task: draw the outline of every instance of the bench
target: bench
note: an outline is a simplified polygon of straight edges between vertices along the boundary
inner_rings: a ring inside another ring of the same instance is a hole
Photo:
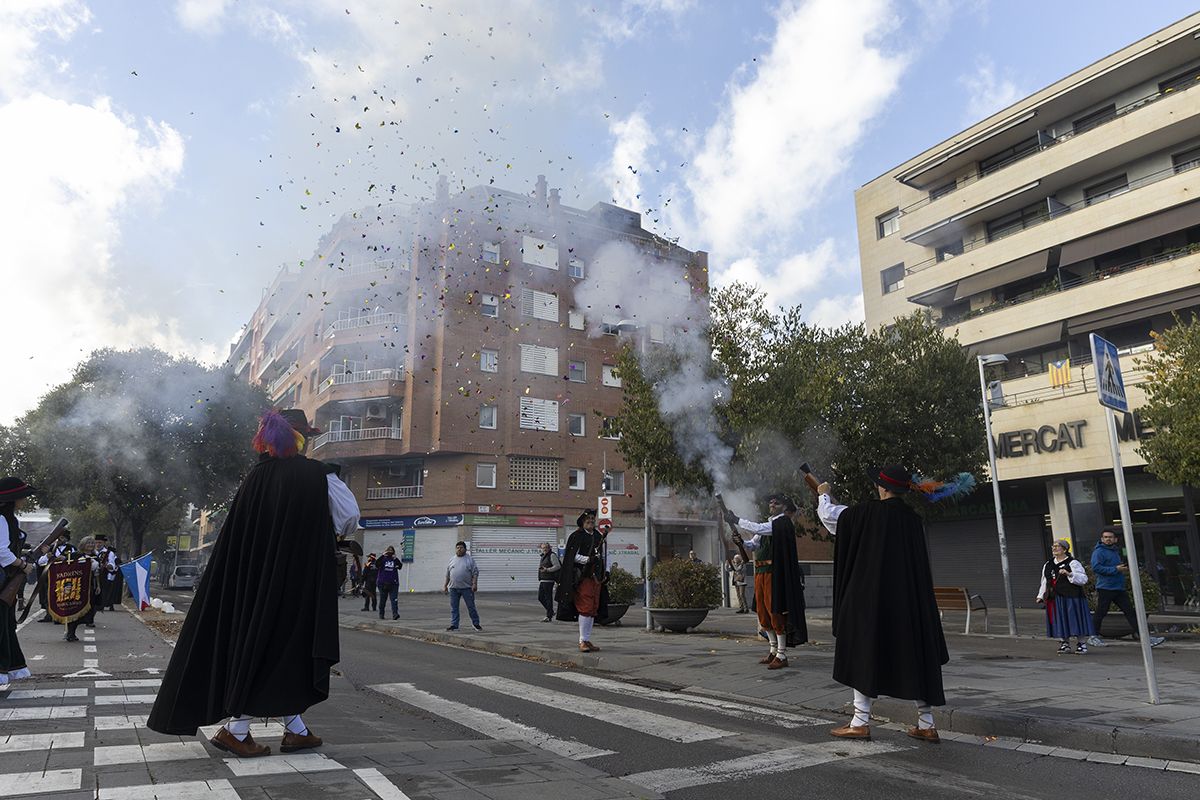
[[[985,634],[988,630],[988,608],[982,597],[978,594],[971,594],[966,587],[935,587],[934,592],[939,615],[944,618],[944,611],[966,611],[966,623],[964,633],[970,633],[970,629],[972,612],[982,610],[985,616]]]

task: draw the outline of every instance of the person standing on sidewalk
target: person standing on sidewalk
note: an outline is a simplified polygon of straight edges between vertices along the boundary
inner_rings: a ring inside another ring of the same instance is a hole
[[[557,618],[562,621],[578,620],[579,632],[579,651],[584,652],[596,652],[601,650],[590,641],[596,617],[603,619],[608,615],[606,552],[606,537],[595,530],[596,513],[588,508],[577,517],[577,528],[567,539],[563,560],[566,567],[562,572]]]
[[[1136,638],[1139,629],[1133,605],[1126,593],[1126,577],[1130,570],[1122,557],[1118,534],[1110,528],[1101,532],[1100,541],[1096,544],[1091,557],[1091,567],[1096,579],[1096,607],[1093,619],[1093,634],[1088,640],[1089,645],[1102,647],[1107,645],[1101,637],[1101,625],[1112,604],[1122,611]],[[1151,647],[1156,647],[1164,642],[1166,638],[1159,636],[1150,636]]]
[[[25,535],[20,528],[15,514],[23,507],[26,499],[34,494],[35,490],[19,478],[10,476],[0,479],[0,586],[4,585],[10,577],[20,573],[27,576],[35,567],[20,556],[25,542]],[[18,640],[15,603],[11,606],[0,602],[0,685],[5,685],[12,681],[32,677]]]
[[[451,623],[447,631],[458,631],[460,620],[460,598],[465,600],[469,616],[476,631],[483,631],[475,605],[475,594],[478,588],[478,580],[479,570],[475,561],[467,552],[466,543],[460,540],[455,546],[455,554],[451,559],[447,567],[443,591],[449,594],[451,609]]]
[[[100,586],[99,607],[95,610],[102,611],[115,610],[114,606],[120,599],[120,585],[116,583],[118,576],[118,560],[116,552],[109,546],[107,536],[103,534],[98,534],[93,537],[96,546],[94,556],[99,564],[99,573],[96,578]]]
[[[372,553],[367,556],[362,573],[362,591],[364,602],[363,611],[373,611],[378,609],[377,596],[377,584],[378,568],[376,564],[376,555]]]
[[[740,554],[736,554],[728,564],[728,569],[731,577],[731,581],[738,607],[737,614],[743,614],[749,611],[746,600],[746,579],[743,560]]]
[[[1070,653],[1070,637],[1075,637],[1077,642],[1076,652],[1081,655],[1088,653],[1086,639],[1093,634],[1091,620],[1083,587],[1088,580],[1082,564],[1071,555],[1069,541],[1060,538],[1051,545],[1052,557],[1044,564],[1037,602],[1044,605],[1047,619],[1047,636],[1060,639],[1059,654]]]
[[[798,562],[795,527],[789,515],[797,510],[794,503],[786,494],[774,493],[767,498],[769,519],[763,523],[740,518],[732,511],[726,511],[726,519],[734,527],[754,535],[743,543],[745,549],[754,553],[754,593],[760,632],[765,633],[770,648],[768,655],[759,661],[771,671],[788,667],[786,648],[807,642],[803,579]],[[741,541],[741,535],[735,530],[732,535]]]
[[[870,475],[877,488],[878,499],[848,507],[834,504],[828,482],[818,485],[818,518],[836,538],[834,565],[833,632],[836,640],[833,679],[853,689],[854,716],[849,724],[829,731],[835,738],[870,739],[870,706],[880,694],[914,701],[918,712],[918,725],[907,729],[908,736],[930,743],[940,742],[931,707],[945,705],[941,667],[950,660],[933,591],[933,582],[922,519],[902,497],[912,488],[911,474],[900,465],[890,465]]]
[[[541,557],[538,570],[539,585],[538,598],[546,613],[543,622],[551,622],[554,614],[554,591],[559,579],[562,564],[561,560],[549,543],[541,543]]]
[[[378,607],[379,618],[383,620],[388,602],[390,597],[393,620],[398,620],[398,599],[399,573],[403,566],[401,559],[397,557],[393,546],[387,546],[383,556],[376,561],[377,573],[376,582],[379,594]]]
[[[210,741],[216,747],[239,757],[269,756],[271,748],[254,742],[249,727],[255,717],[280,717],[286,730],[279,748],[283,753],[320,746],[323,742],[305,724],[300,714],[329,697],[331,667],[340,660],[337,590],[333,543],[335,534],[355,532],[360,509],[348,487],[322,463],[302,456],[310,434],[318,433],[299,408],[264,413],[252,446],[261,456],[247,474],[232,501],[201,584],[190,607],[146,725],[158,733],[193,737],[198,727],[228,720]]]

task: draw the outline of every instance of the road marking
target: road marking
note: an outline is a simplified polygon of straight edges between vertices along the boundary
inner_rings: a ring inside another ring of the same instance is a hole
[[[98,716],[94,718],[94,726],[96,730],[120,730],[141,728],[145,728],[148,715],[121,715],[119,716]]]
[[[129,745],[94,747],[94,766],[104,766],[120,764],[145,763],[194,759],[207,759],[211,756],[199,742],[172,742],[146,745]]]
[[[84,746],[85,733],[81,732],[59,733],[26,734],[20,735],[15,734],[0,738],[0,753],[6,753],[24,751],[57,749],[80,748]]]
[[[32,657],[28,660],[35,661],[45,660],[45,654],[39,654]]]
[[[686,707],[699,708],[728,716],[773,724],[788,728],[827,724],[826,720],[711,697],[683,694],[636,685],[574,672],[549,673],[554,677],[613,693]]]
[[[281,723],[275,722],[269,722],[265,724],[261,723],[255,723],[250,726],[250,735],[257,739],[281,738],[285,732],[285,727]],[[199,729],[203,736],[207,739],[213,738],[223,726],[221,723],[215,725],[207,726]]]
[[[111,677],[110,673],[104,672],[94,667],[87,667],[76,672],[64,675],[65,678],[96,678]]]
[[[224,759],[226,764],[236,777],[240,777],[325,771],[344,769],[341,764],[319,753],[310,754],[270,756],[249,759],[231,758]]]
[[[93,702],[97,705],[143,704],[153,703],[156,698],[156,694],[118,694],[116,695],[98,695],[92,698]]]
[[[77,769],[31,772],[0,774],[0,795],[8,797],[22,795],[76,790],[80,789],[82,770]]]
[[[60,688],[58,689],[44,689],[12,690],[8,695],[9,700],[40,699],[55,699],[88,697],[88,688]]]
[[[98,669],[99,665],[98,659],[83,659],[83,667],[86,669]]]
[[[508,696],[554,708],[560,711],[581,715],[666,740],[689,743],[733,736],[732,732],[647,711],[604,702],[573,694],[566,702],[560,692],[549,692],[543,688],[496,676],[483,676],[458,679],[464,682]]]
[[[209,781],[195,781],[138,786],[105,787],[99,789],[98,800],[240,800],[239,794],[228,780],[221,779]]]
[[[90,642],[94,642],[95,640],[95,636],[93,635],[86,635],[82,638],[85,643]]]
[[[85,653],[96,653],[97,649],[96,645],[92,644],[85,644],[83,648]],[[89,637],[85,637],[85,640]]]
[[[86,715],[86,706],[35,706],[29,707],[6,709],[0,709],[0,722],[57,719],[63,719],[75,717],[82,717]]]
[[[125,680],[99,680],[95,681],[95,688],[100,689],[119,689],[142,688],[159,688],[161,685],[161,679],[129,679]]]
[[[656,770],[623,776],[622,779],[661,793],[692,787],[745,779],[765,775],[802,769],[844,759],[872,756],[909,749],[883,742],[856,741],[806,744],[703,765]]]
[[[373,768],[354,769],[355,775],[382,800],[410,800],[409,796],[397,787],[377,769]]]
[[[500,715],[437,696],[416,688],[408,683],[374,685],[369,688],[436,715],[495,740],[502,741],[522,741],[569,759],[578,760],[614,754],[613,751],[594,748],[580,742],[560,739],[533,727],[505,718]]]

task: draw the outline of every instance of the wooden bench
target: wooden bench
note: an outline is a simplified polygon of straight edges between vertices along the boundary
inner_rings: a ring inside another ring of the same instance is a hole
[[[944,611],[966,611],[966,622],[964,633],[970,633],[972,612],[982,610],[985,616],[985,634],[988,630],[988,608],[982,597],[978,594],[971,594],[966,587],[940,587],[935,586],[934,591],[936,602],[940,616],[944,617]]]

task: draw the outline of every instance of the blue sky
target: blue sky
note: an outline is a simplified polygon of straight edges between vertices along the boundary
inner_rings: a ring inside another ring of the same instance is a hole
[[[646,213],[646,224],[692,248],[710,250],[714,282],[740,278],[760,283],[777,306],[801,304],[812,321],[827,325],[862,318],[853,207],[854,188],[993,111],[1195,10],[1185,2],[1035,2],[1024,0],[801,0],[765,3],[647,0],[577,3],[542,0],[178,0],[6,0],[0,7],[0,175],[0,223],[9,252],[3,268],[20,345],[0,356],[7,374],[23,378],[0,402],[0,424],[27,409],[93,347],[149,344],[218,361],[280,264],[308,259],[319,236],[340,214],[379,202],[407,202],[427,196],[439,171],[466,185],[493,180],[504,189],[529,192],[539,173],[572,205],[614,200]]]

